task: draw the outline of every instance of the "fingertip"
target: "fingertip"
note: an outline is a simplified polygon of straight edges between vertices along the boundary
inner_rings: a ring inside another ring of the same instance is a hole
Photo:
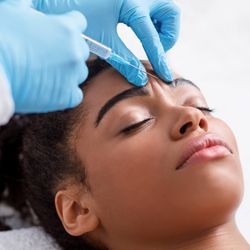
[[[143,64],[139,61],[139,63],[135,66],[138,68],[137,75],[135,77],[134,81],[134,85],[138,86],[139,87],[145,86],[148,81],[148,77],[146,71],[146,70]]]
[[[128,82],[129,82],[134,85],[138,87],[142,87],[146,85],[148,81],[148,78],[146,74],[144,73],[138,72],[138,74],[134,74],[133,77],[127,78]]]
[[[161,77],[164,81],[168,83],[173,81],[173,75],[171,71],[171,70],[168,65],[167,65],[165,69],[163,71],[161,75]]]
[[[89,72],[88,67],[86,65],[84,61],[83,63],[80,70],[81,72],[79,79],[79,83],[81,84],[85,82],[84,81],[87,79]]]
[[[170,71],[166,77],[166,78],[165,82],[168,84],[171,83],[174,79],[173,80],[173,75]]]
[[[69,104],[69,108],[73,108],[77,106],[82,102],[83,98],[83,96],[84,96],[82,91],[79,87],[73,91],[72,90],[72,94],[71,99]]]
[[[133,58],[128,62],[126,77],[129,82],[138,87],[140,87],[145,86],[145,85],[148,81],[148,77],[146,73],[146,70],[143,64],[137,58]]]
[[[160,78],[165,81],[165,82],[169,84],[169,83],[173,81],[173,76],[172,72],[168,69],[166,70],[162,73],[159,73]]]
[[[115,68],[126,78],[128,82],[138,87],[144,86],[148,81],[148,79],[145,68],[144,67],[140,61],[136,58],[132,58],[130,59],[126,58],[126,60],[118,55],[114,55],[106,61],[109,63]]]
[[[85,61],[87,61],[90,55],[90,50],[88,44],[83,40],[81,41],[82,43],[81,42],[83,50],[84,54],[83,52],[83,58],[81,58]]]
[[[139,77],[137,82],[134,84],[138,87],[142,87],[145,86],[148,82],[148,78],[146,74],[145,73],[143,77]]]
[[[156,62],[153,66],[155,71],[160,77],[160,78],[166,82],[170,82],[173,81],[173,75],[169,66],[168,63],[167,59],[165,54],[160,56],[159,57],[157,63]]]

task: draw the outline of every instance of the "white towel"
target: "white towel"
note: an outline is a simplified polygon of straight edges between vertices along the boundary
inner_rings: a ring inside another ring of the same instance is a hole
[[[12,230],[8,231],[0,232],[0,250],[60,250],[60,248],[51,237],[47,234],[39,227],[29,227],[31,228],[21,229]]]
[[[2,65],[0,65],[0,125],[3,125],[7,123],[13,114],[14,112],[14,102],[13,100],[11,91],[7,77],[3,69]]]

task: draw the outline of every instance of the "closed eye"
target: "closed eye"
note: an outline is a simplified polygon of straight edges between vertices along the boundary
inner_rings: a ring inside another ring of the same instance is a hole
[[[213,110],[215,109],[212,109],[208,107],[198,107],[200,106],[196,107],[196,108],[205,113],[209,114],[215,111]]]
[[[133,124],[121,130],[120,133],[126,134],[130,134],[130,133],[134,132],[139,129],[148,122],[153,119],[152,117],[150,118],[148,118],[141,121]],[[196,108],[205,113],[211,114],[210,113],[214,112],[214,109],[212,109],[208,107],[196,106],[198,107],[194,107]]]
[[[154,118],[148,118],[146,119],[145,119],[137,123],[135,123],[123,129],[122,129],[120,133],[129,134],[139,129],[148,122]]]

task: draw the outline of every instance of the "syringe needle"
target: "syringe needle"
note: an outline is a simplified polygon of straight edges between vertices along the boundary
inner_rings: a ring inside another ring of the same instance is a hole
[[[128,64],[132,67],[139,70],[144,73],[158,80],[160,79],[156,76],[148,72],[147,71],[137,67],[132,64],[131,65],[128,61],[127,64]]]
[[[89,46],[91,52],[96,55],[106,60],[109,59],[112,61],[114,61],[123,64],[127,64],[132,67],[152,77],[156,79],[160,79],[158,77],[150,73],[145,70],[138,67],[137,67],[118,55],[112,52],[112,49],[97,41],[83,34],[81,36],[85,39]]]

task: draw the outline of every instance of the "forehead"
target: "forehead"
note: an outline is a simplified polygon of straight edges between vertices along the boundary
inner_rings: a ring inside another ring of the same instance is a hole
[[[114,69],[112,68],[108,68],[99,73],[96,77],[93,78],[87,88],[86,92],[84,92],[85,97],[84,99],[84,103],[88,104],[89,107],[90,103],[92,108],[92,105],[96,106],[96,105],[100,107],[102,105],[109,99],[120,92],[129,88],[133,86],[132,85],[128,83],[126,79]]]
[[[107,100],[120,93],[124,91],[133,87],[133,85],[127,82],[127,80],[118,72],[112,68],[108,68],[99,73],[96,77],[93,78],[87,88],[84,92],[85,97],[83,102],[84,106],[88,106],[93,112],[97,108],[99,108],[105,104]],[[159,79],[159,81],[149,76],[149,81],[146,87],[151,88],[152,83],[155,82],[163,89],[168,90],[173,89],[168,85]],[[186,94],[192,93],[196,92],[199,96],[201,94],[197,87],[195,87],[190,84],[180,84],[180,80],[177,86],[184,85],[181,89],[185,90]],[[144,63],[147,69],[150,73],[154,74],[150,66]],[[189,88],[189,91],[186,89]]]

